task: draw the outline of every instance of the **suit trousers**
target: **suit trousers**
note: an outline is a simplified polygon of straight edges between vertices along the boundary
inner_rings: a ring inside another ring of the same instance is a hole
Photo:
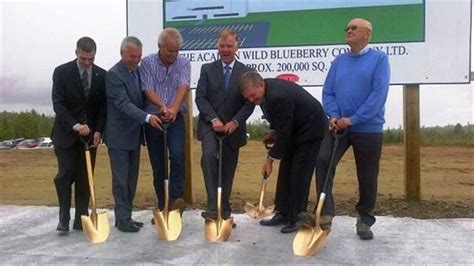
[[[185,134],[185,128],[183,115],[179,112],[175,121],[176,122],[171,123],[167,129],[167,146],[170,164],[169,170],[169,187],[170,199],[182,198],[184,194],[185,172],[185,156],[184,152]],[[145,133],[148,151],[153,173],[153,182],[158,201],[158,207],[163,210],[164,204],[164,180],[165,172],[164,168],[165,162],[164,153],[163,133],[161,130],[153,128],[150,124],[145,124]]]
[[[383,139],[383,133],[358,133],[349,131],[345,136],[341,138],[335,155],[335,161],[332,167],[326,191],[326,197],[322,211],[322,214],[335,216],[335,206],[332,192],[333,182],[336,166],[348,148],[352,146],[355,159],[359,189],[359,200],[356,206],[356,210],[362,221],[370,226],[375,223],[375,217],[373,213],[375,206],[377,191],[377,183]],[[318,195],[318,200],[322,187],[328,168],[333,144],[333,138],[330,132],[326,131],[323,141],[320,152],[317,159],[316,168],[316,183]]]
[[[72,190],[72,185],[74,182],[74,189],[75,205],[76,209],[75,214],[75,219],[80,221],[80,215],[88,215],[88,207],[90,195],[88,184],[85,160],[85,151],[84,146],[78,139],[71,148],[64,148],[56,146],[54,148],[58,163],[58,172],[54,179],[59,205],[59,220],[63,223],[68,223],[70,219],[70,213]],[[96,149],[91,149],[91,155],[92,165],[94,168],[96,153]]]
[[[321,144],[321,138],[313,141],[309,141],[297,146],[290,146],[284,156],[281,160],[279,169],[275,199],[276,210],[280,212],[283,216],[287,216],[290,222],[296,222],[298,214],[302,212],[306,212],[307,203],[312,175],[313,173],[318,152]]]
[[[117,222],[131,218],[131,215],[133,207],[133,202],[135,195],[137,184],[139,171],[140,155],[140,148],[133,150],[123,150],[111,148],[108,149],[112,173],[112,188],[115,204],[115,218]]]
[[[219,148],[217,139],[214,131],[208,131],[202,138],[202,149],[201,166],[203,173],[207,193],[208,207],[208,211],[215,212],[217,205],[218,170],[218,158]],[[239,148],[232,148],[227,137],[223,140],[222,157],[222,205],[224,217],[229,217],[231,213],[230,199],[234,176],[237,164],[239,152]]]

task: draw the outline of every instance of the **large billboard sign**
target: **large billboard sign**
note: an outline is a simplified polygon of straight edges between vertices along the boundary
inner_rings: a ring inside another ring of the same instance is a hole
[[[318,86],[323,84],[331,63],[335,56],[350,51],[344,40],[344,29],[350,18],[361,17],[370,20],[373,25],[373,34],[370,46],[388,54],[391,65],[391,84],[420,84],[469,83],[470,68],[471,0],[444,1],[438,0],[354,0],[350,1],[316,0],[181,0],[150,1],[128,0],[128,22],[129,34],[149,39],[152,33],[152,43],[144,43],[150,52],[156,52],[156,42],[157,32],[163,27],[175,27],[179,29],[184,39],[181,54],[189,58],[192,64],[192,86],[196,87],[201,65],[218,59],[216,48],[216,36],[221,29],[232,29],[238,33],[240,47],[237,56],[240,61],[255,69],[265,77],[278,77],[292,80],[304,86]]]

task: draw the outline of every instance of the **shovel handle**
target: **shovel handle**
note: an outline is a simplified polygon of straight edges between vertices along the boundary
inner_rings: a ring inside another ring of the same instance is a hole
[[[97,213],[96,209],[95,192],[93,178],[93,174],[90,151],[87,148],[85,152],[86,164],[87,172],[89,187],[91,199],[92,207],[92,217],[96,217],[93,222],[94,222],[94,226],[97,227]]]
[[[262,176],[261,188],[259,201],[259,205],[258,209],[261,210],[263,207],[263,202],[266,186],[267,181],[268,177],[267,173]]]

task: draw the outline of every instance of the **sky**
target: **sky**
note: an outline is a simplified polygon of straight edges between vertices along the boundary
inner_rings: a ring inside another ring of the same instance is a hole
[[[0,0],[0,37],[0,111],[14,111],[19,112],[34,109],[41,113],[54,114],[51,101],[52,75],[54,67],[74,59],[75,42],[82,36],[91,36],[97,44],[96,64],[107,70],[120,60],[119,49],[121,41],[126,34],[126,0],[40,0],[20,1]],[[474,84],[464,84],[460,85],[420,85],[420,126],[442,126],[459,123],[464,125],[473,123],[474,113]],[[397,128],[403,124],[403,86],[391,86],[386,104],[386,121],[385,128]],[[322,87],[308,87],[308,91],[320,101]],[[257,107],[249,120],[255,120],[261,117],[261,110]],[[194,115],[199,113],[194,105]],[[471,40],[471,52],[474,46]]]

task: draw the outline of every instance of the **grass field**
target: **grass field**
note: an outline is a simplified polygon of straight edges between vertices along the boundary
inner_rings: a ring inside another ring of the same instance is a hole
[[[343,30],[350,19],[357,17],[366,18],[372,22],[374,29],[372,39],[372,43],[397,42],[417,42],[424,41],[424,4],[415,4],[413,5],[381,6],[371,7],[325,9],[279,12],[257,13],[251,13],[242,18],[222,19],[215,19],[207,20],[200,26],[247,23],[252,23],[266,21],[270,22],[270,29],[267,38],[267,46],[321,45],[336,44],[340,44],[345,43]],[[165,27],[178,27],[191,26],[195,25],[197,21],[182,21],[180,22],[165,22]]]
[[[379,180],[379,188],[376,211],[376,215],[390,215],[423,218],[474,217],[474,166],[473,162],[474,147],[444,146],[421,147],[421,181],[422,203],[408,203],[403,198],[404,179],[403,174],[403,147],[398,145],[384,145]],[[57,162],[52,149],[34,149],[30,150],[0,150],[0,204],[39,205],[57,206],[57,199],[52,178],[56,175]],[[232,202],[234,211],[242,212],[245,201],[257,202],[259,196],[260,170],[266,154],[260,142],[251,141],[241,151],[233,189]],[[357,184],[352,153],[349,149],[339,165],[336,176],[334,192],[338,214],[355,215],[354,208],[357,199]],[[111,192],[111,176],[108,158],[105,145],[99,148],[95,177],[97,200],[99,207],[113,207],[113,198]],[[151,170],[146,149],[143,149],[139,181],[135,203],[136,208],[151,208],[156,202],[151,176]],[[204,208],[206,196],[199,162],[201,151],[199,142],[193,141],[193,169],[192,176],[194,204],[189,208]],[[270,178],[268,186],[267,203],[271,202],[274,195],[276,180],[276,171]],[[310,206],[314,205],[315,195],[313,182]]]

